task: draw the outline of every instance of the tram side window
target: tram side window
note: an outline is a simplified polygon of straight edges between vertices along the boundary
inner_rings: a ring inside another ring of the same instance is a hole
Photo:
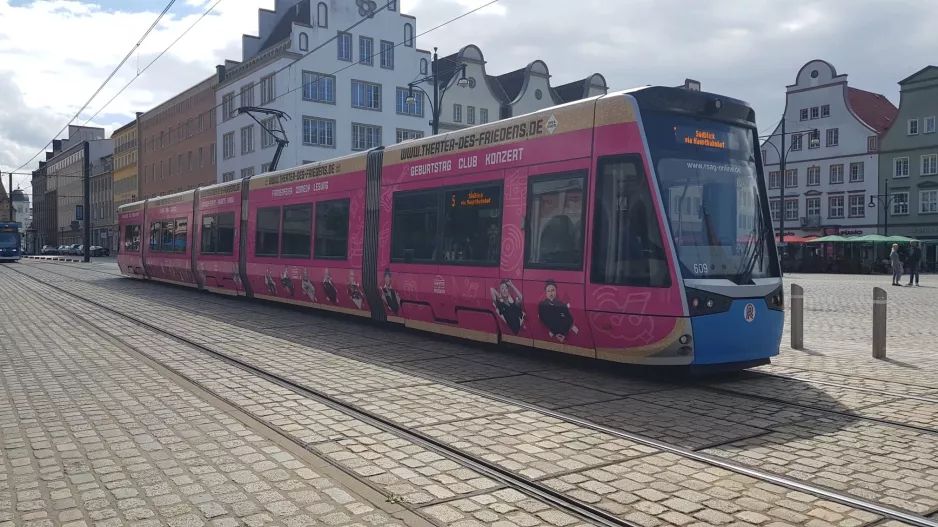
[[[600,158],[598,166],[590,279],[592,283],[610,285],[648,287],[669,287],[671,283],[667,259],[656,213],[656,207],[640,159],[632,157],[618,157]]]
[[[525,268],[560,269],[582,270],[584,238],[584,220],[585,210],[583,206],[586,171],[571,172],[533,177],[529,179],[529,187],[527,211]]]
[[[175,223],[173,220],[163,221],[162,238],[162,244],[161,251],[166,252],[172,252],[173,248]]]
[[[140,224],[130,224],[125,226],[123,246],[126,252],[139,252],[140,248]]]
[[[149,248],[150,252],[159,252],[161,249],[161,239],[162,221],[151,222],[150,231]]]
[[[403,192],[395,194],[393,206],[392,235],[392,247],[391,260],[397,262],[428,262],[437,260],[439,204],[441,194],[437,192],[418,191],[416,192]]]
[[[312,204],[302,204],[304,205],[284,206],[282,212],[281,256],[292,258],[309,258],[311,254],[312,208]]]
[[[217,236],[216,217],[213,215],[206,215],[202,217],[201,241],[201,254],[215,254],[217,251]]]
[[[216,245],[217,254],[224,255],[232,255],[234,252],[235,212],[225,212],[217,215],[216,223],[217,229],[217,247]]]
[[[445,190],[443,204],[444,210],[442,264],[451,264],[498,265],[501,245],[501,199],[502,189],[500,185],[491,185],[449,190]]]
[[[338,200],[318,202],[316,206],[314,259],[325,259],[346,260],[348,251],[348,237],[350,200],[348,198]]]
[[[280,207],[260,208],[257,214],[255,256],[277,257],[279,255],[280,213]]]
[[[187,230],[188,218],[180,218],[175,220],[175,227],[173,251],[177,253],[186,253],[187,241],[188,234]]]

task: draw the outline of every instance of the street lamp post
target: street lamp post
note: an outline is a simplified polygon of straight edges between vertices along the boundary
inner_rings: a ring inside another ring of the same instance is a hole
[[[819,130],[815,129],[807,131],[785,132],[786,125],[784,117],[781,122],[781,133],[765,137],[769,139],[777,135],[781,137],[781,150],[770,140],[766,142],[776,150],[779,158],[780,174],[780,192],[779,215],[780,228],[779,231],[779,244],[784,243],[785,200],[785,176],[787,157],[794,145],[794,140],[791,144],[788,149],[785,149],[785,136],[791,134],[814,134],[814,138],[809,139],[809,148],[814,148],[820,146],[819,134]]]
[[[442,75],[448,73],[460,72],[460,77],[455,84],[460,87],[465,87],[469,85],[469,81],[466,77],[466,65],[457,63],[455,67],[449,69],[444,72],[439,71],[439,61],[436,46],[434,50],[432,66],[432,74],[412,82],[408,84],[409,91],[408,96],[404,102],[409,105],[416,103],[416,98],[414,94],[414,89],[418,90],[430,100],[432,119],[430,122],[434,136],[439,133],[439,127],[442,98],[450,86],[446,86],[441,88],[437,78]],[[433,93],[432,97],[423,89],[416,85],[433,80]]]
[[[871,195],[868,207],[873,208],[877,206],[877,204],[884,209],[884,230],[883,235],[888,237],[888,227],[889,207],[893,201],[898,201],[900,195],[890,195],[888,188],[888,179],[884,181],[885,194],[881,194]]]

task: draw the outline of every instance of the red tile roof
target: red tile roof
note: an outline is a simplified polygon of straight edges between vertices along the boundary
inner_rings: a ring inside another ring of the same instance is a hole
[[[898,108],[894,105],[883,95],[850,87],[848,90],[848,96],[850,107],[862,121],[872,127],[879,133],[883,133],[893,124],[898,113]]]

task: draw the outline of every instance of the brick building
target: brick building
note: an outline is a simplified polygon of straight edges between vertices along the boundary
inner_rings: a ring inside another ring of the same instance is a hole
[[[213,75],[147,112],[138,115],[137,141],[139,152],[137,171],[139,186],[136,199],[142,199],[169,194],[213,183],[216,179],[215,85],[217,78]]]

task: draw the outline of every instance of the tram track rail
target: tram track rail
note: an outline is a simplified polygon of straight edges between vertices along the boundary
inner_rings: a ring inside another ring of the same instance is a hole
[[[195,349],[232,366],[257,376],[300,395],[316,400],[338,411],[413,442],[473,469],[507,486],[514,488],[598,525],[633,525],[618,517],[569,497],[538,482],[518,475],[495,464],[471,455],[445,443],[315,389],[295,382],[180,335],[51,283],[44,282],[38,278],[20,270],[12,269],[17,273],[42,285],[96,307]],[[938,520],[843,493],[821,486],[764,471],[725,459],[640,435],[612,428],[559,411],[492,393],[447,380],[439,379],[407,369],[407,374],[530,411],[595,431],[756,479],[912,525],[923,527],[938,527]],[[406,371],[392,364],[353,358],[353,360],[402,372]],[[94,324],[68,308],[59,306],[101,332]],[[879,420],[845,413],[854,419]],[[68,278],[72,277],[43,269],[42,271]],[[778,404],[800,406],[779,399]],[[163,365],[183,377],[187,375]],[[820,411],[829,411],[821,408],[811,408]],[[734,395],[747,395],[730,391]]]
[[[855,420],[865,421],[912,430],[917,432],[938,435],[938,428],[923,426],[823,407],[745,391],[731,388],[724,388],[717,385],[688,382],[676,385],[681,387],[690,388],[726,396],[740,397],[813,411]],[[744,375],[766,377],[796,381],[804,383],[834,387],[902,399],[938,404],[938,399],[921,396],[891,392],[833,382],[808,379],[768,372],[746,370]],[[461,383],[433,377],[427,374],[400,367],[395,363],[373,361],[357,356],[353,359],[373,365],[394,369],[401,372],[426,378],[434,382],[469,391],[476,391],[478,395],[491,396],[489,392],[476,390]],[[191,308],[177,306],[160,300],[152,300],[157,302],[194,313],[203,314]],[[96,272],[119,277],[124,275],[98,269],[83,267],[82,271],[92,270]],[[237,306],[238,311],[259,314],[259,311],[245,306]],[[43,271],[63,277],[70,277],[66,275],[43,269]],[[709,445],[700,448],[710,448],[721,444]],[[600,388],[591,388],[597,391],[604,391]],[[216,305],[224,305],[219,302],[212,302]],[[282,306],[289,309],[295,306]]]

